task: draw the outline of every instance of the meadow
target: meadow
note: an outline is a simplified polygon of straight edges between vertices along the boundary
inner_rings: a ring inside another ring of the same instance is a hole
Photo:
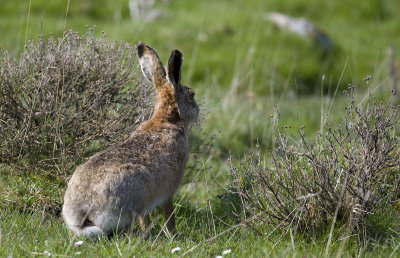
[[[282,138],[295,147],[304,147],[303,140],[316,143],[319,134],[326,135],[337,125],[349,125],[349,105],[364,110],[374,101],[387,103],[398,76],[400,36],[400,4],[395,0],[314,1],[296,0],[254,0],[188,1],[183,0],[157,1],[154,8],[162,12],[162,16],[154,20],[131,18],[127,0],[53,1],[34,0],[21,3],[17,1],[3,1],[0,6],[0,29],[1,71],[7,71],[4,53],[17,60],[33,49],[29,45],[29,40],[46,42],[51,38],[64,38],[70,29],[84,38],[87,33],[103,42],[128,42],[132,50],[140,40],[155,48],[164,64],[172,49],[178,48],[184,55],[182,82],[196,90],[196,98],[201,107],[201,117],[191,131],[191,155],[183,182],[175,197],[178,235],[172,236],[165,232],[164,222],[157,209],[152,215],[153,227],[149,239],[144,239],[139,232],[123,233],[96,241],[77,238],[68,232],[59,214],[67,182],[75,167],[89,156],[107,145],[91,142],[82,150],[70,150],[78,157],[44,165],[37,160],[47,160],[55,151],[32,158],[27,149],[25,158],[12,160],[2,151],[0,161],[0,256],[114,256],[198,256],[202,257],[231,256],[239,257],[336,256],[400,256],[400,208],[398,200],[399,155],[399,94],[392,97],[394,108],[380,114],[384,119],[394,113],[387,136],[394,147],[387,152],[395,159],[388,166],[375,171],[387,173],[383,179],[374,177],[369,181],[389,188],[378,188],[391,194],[391,198],[385,195],[365,217],[360,228],[335,222],[338,214],[316,217],[317,211],[311,209],[310,218],[305,228],[316,221],[320,223],[308,231],[297,227],[268,224],[268,207],[274,207],[256,187],[258,171],[272,174],[279,170],[276,160],[292,150],[281,145]],[[334,47],[328,51],[322,49],[313,38],[305,38],[278,28],[266,18],[269,12],[280,12],[296,17],[305,17],[331,38]],[[133,53],[128,62],[137,71],[120,79],[117,87],[123,87],[126,80],[136,90],[144,84]],[[131,106],[147,115],[131,114],[127,104],[123,110],[127,116],[147,117],[152,103],[151,92],[144,96],[147,101]],[[122,130],[106,128],[119,135],[106,142],[110,145],[125,135],[138,124],[133,123]],[[313,171],[313,164],[303,164],[299,158],[294,171]],[[246,194],[245,188],[252,189],[248,200],[255,198],[257,205],[251,206],[237,194]],[[344,145],[349,150],[358,150],[352,144],[361,144],[356,140]],[[327,157],[335,152],[327,146],[322,153]],[[353,99],[348,95],[349,85],[354,87]],[[94,119],[89,129],[102,123]],[[79,239],[84,241],[81,246],[74,246]],[[263,214],[253,211],[258,205]],[[42,145],[49,140],[42,136]],[[2,126],[2,140],[6,134]],[[107,54],[112,57],[113,47]],[[170,251],[179,246],[180,251]],[[340,156],[338,163],[346,159]],[[369,123],[377,125],[372,118]],[[79,117],[83,122],[87,117]]]

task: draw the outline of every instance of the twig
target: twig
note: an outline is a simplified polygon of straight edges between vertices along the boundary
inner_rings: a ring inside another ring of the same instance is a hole
[[[30,17],[31,1],[33,0],[30,0],[29,3],[28,13],[27,22],[25,35],[24,46],[25,44],[24,49],[24,55],[25,53],[27,42],[28,32]]]

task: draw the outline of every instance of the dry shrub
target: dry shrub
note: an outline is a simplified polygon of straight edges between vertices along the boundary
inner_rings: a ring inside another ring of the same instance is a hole
[[[253,218],[252,222],[258,224],[266,223],[280,226],[284,229],[294,228],[309,234],[325,230],[328,225],[344,225],[351,230],[357,232],[364,232],[367,215],[373,213],[382,205],[395,203],[400,197],[400,188],[399,181],[400,171],[399,118],[399,106],[392,105],[393,97],[385,103],[375,101],[374,97],[370,96],[364,105],[356,105],[354,99],[354,87],[350,86],[348,94],[351,103],[346,109],[346,116],[344,122],[328,128],[325,133],[318,133],[311,143],[307,142],[303,129],[300,130],[300,138],[296,146],[290,143],[285,127],[279,126],[279,119],[274,119],[275,123],[277,150],[273,155],[271,164],[267,165],[259,153],[254,154],[240,163],[240,166],[234,166],[231,161],[231,174],[234,180],[232,193],[238,194],[243,210],[242,214],[246,219]]]
[[[97,150],[103,146],[125,138],[137,125],[149,116],[151,109],[149,101],[150,91],[141,85],[135,49],[131,44],[108,41],[104,34],[98,39],[94,34],[94,29],[89,28],[88,32],[81,36],[77,33],[70,31],[62,38],[56,39],[51,36],[48,40],[30,41],[19,60],[11,58],[5,50],[0,52],[0,162],[10,163],[22,160],[28,161],[30,165],[57,166],[66,171],[88,152]]]

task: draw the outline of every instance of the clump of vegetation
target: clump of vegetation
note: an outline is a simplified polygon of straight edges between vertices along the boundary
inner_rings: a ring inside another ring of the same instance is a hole
[[[242,217],[256,224],[272,224],[287,229],[292,228],[310,235],[326,230],[330,226],[342,226],[356,233],[365,233],[368,215],[378,211],[383,205],[398,203],[400,196],[400,171],[399,106],[393,105],[393,97],[384,103],[376,101],[370,93],[365,103],[356,104],[354,98],[354,86],[350,85],[348,93],[350,103],[346,110],[346,115],[343,123],[332,126],[327,125],[326,132],[319,132],[311,142],[306,139],[303,128],[300,129],[299,138],[295,145],[286,132],[285,126],[279,126],[279,114],[272,117],[276,134],[276,151],[272,156],[272,163],[267,165],[258,152],[237,166],[229,164],[234,186],[232,193],[238,194],[243,210]],[[370,78],[366,78],[368,86]]]
[[[104,33],[100,39],[95,37],[93,27],[83,36],[69,30],[63,38],[56,39],[52,37],[29,42],[19,60],[11,58],[6,51],[0,52],[0,163],[11,163],[22,160],[28,161],[30,165],[56,166],[65,172],[88,152],[95,151],[103,146],[125,138],[136,126],[150,115],[151,109],[150,101],[151,91],[142,85],[139,76],[135,49],[131,44],[108,41]]]

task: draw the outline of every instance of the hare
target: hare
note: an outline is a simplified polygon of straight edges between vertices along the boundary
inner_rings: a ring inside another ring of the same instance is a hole
[[[85,163],[77,167],[69,182],[64,198],[64,204],[62,210],[63,219],[69,228],[78,236],[94,237],[119,231],[132,225],[139,216],[143,228],[148,228],[150,223],[148,213],[159,205],[163,205],[163,210],[168,230],[172,233],[176,232],[173,203],[173,196],[180,184],[183,176],[189,153],[188,132],[188,126],[197,119],[199,108],[194,98],[194,91],[180,83],[183,58],[181,52],[173,49],[168,64],[166,72],[156,52],[149,46],[141,42],[136,46],[142,73],[155,86],[157,95],[154,113],[150,119],[144,122],[123,142],[113,146],[93,156]]]

